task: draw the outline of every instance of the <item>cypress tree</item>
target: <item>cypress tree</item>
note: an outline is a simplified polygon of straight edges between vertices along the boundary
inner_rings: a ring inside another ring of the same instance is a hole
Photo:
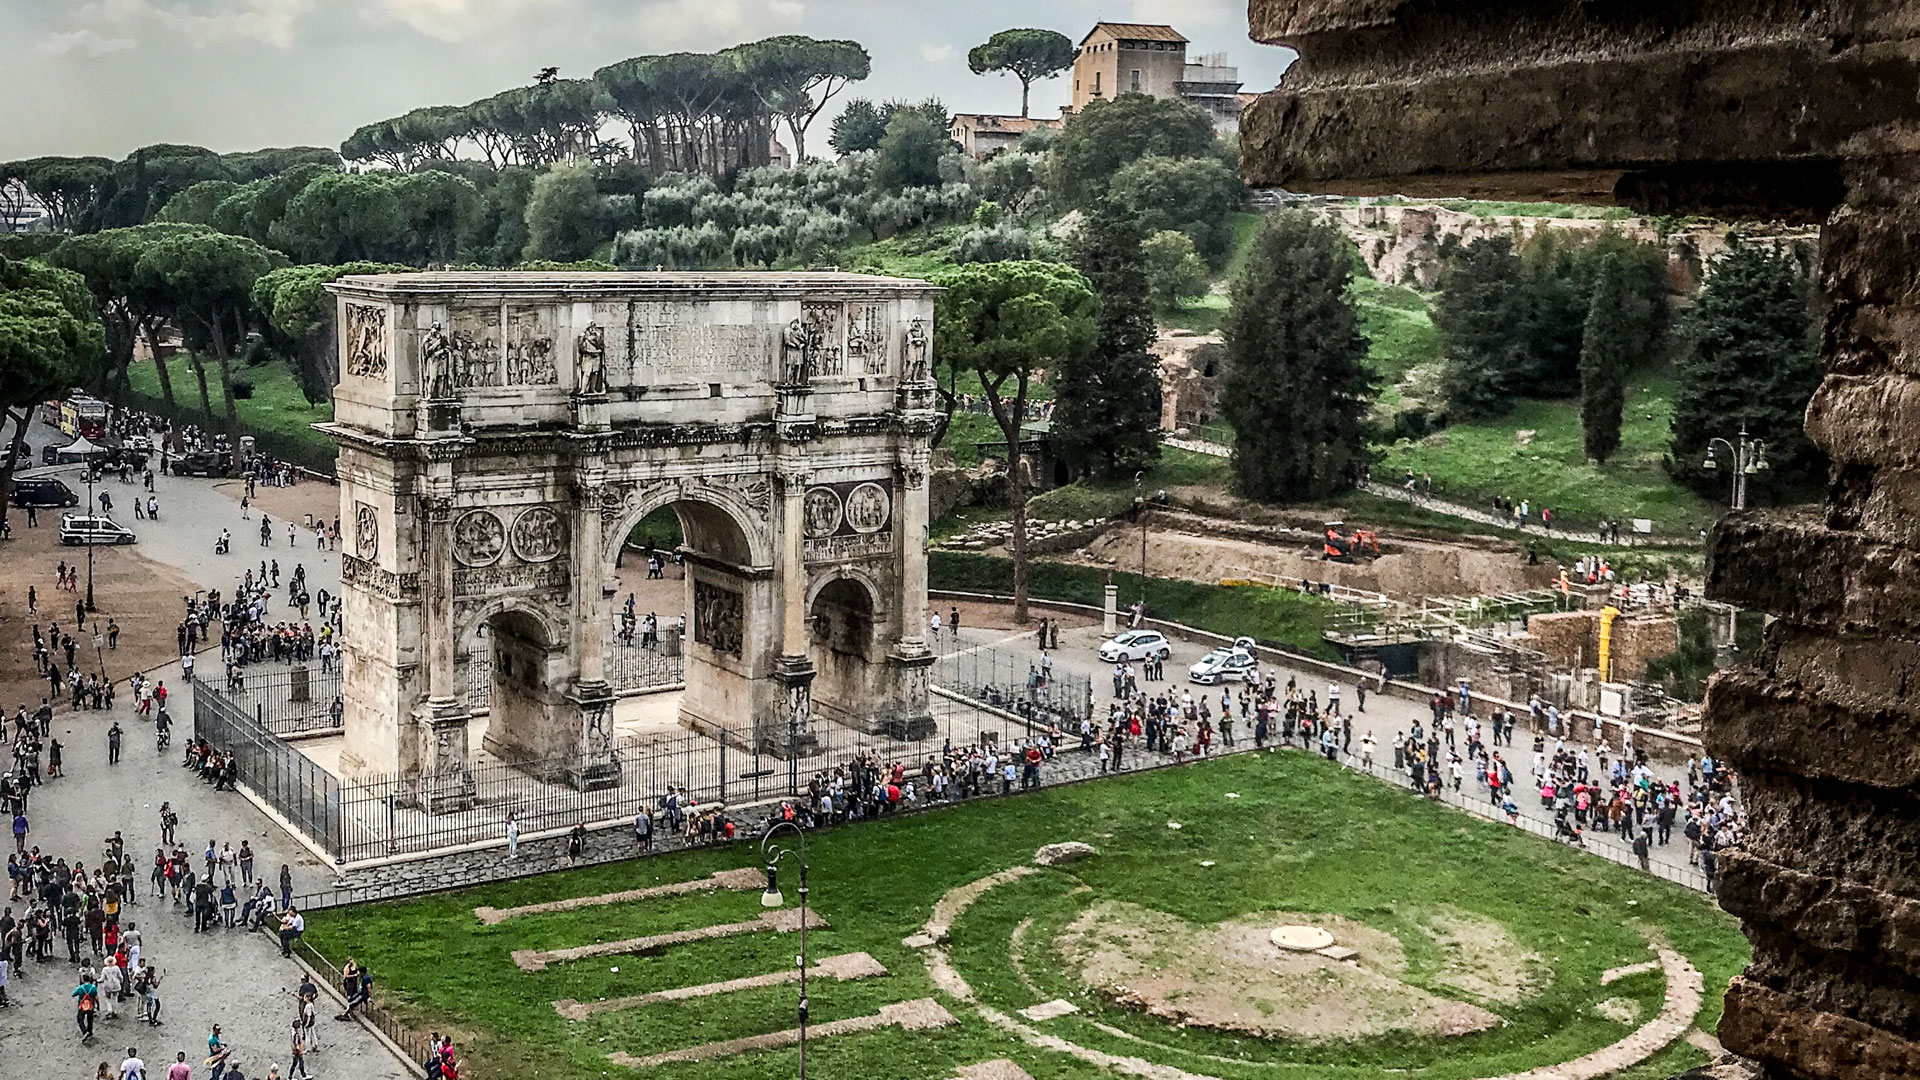
[[[1668,469],[1675,477],[1704,492],[1724,494],[1729,461],[1722,459],[1714,473],[1701,469],[1712,437],[1733,438],[1743,423],[1750,434],[1765,441],[1772,474],[1780,482],[1790,484],[1823,475],[1826,460],[1803,432],[1805,408],[1822,375],[1813,330],[1808,284],[1792,255],[1734,240],[1714,266],[1684,326],[1684,349],[1679,359]]]
[[[1517,371],[1516,391],[1524,396],[1542,398],[1568,398],[1580,390],[1584,327],[1587,321],[1589,296],[1577,273],[1578,254],[1552,229],[1544,229],[1529,242],[1522,253],[1520,288],[1526,314],[1518,325],[1518,355],[1523,359]]]
[[[1222,410],[1236,431],[1232,465],[1237,491],[1248,497],[1266,500],[1321,499],[1352,486],[1369,457],[1367,416],[1376,388],[1366,361],[1368,341],[1360,332],[1348,291],[1354,254],[1348,241],[1332,226],[1300,211],[1273,215],[1253,244],[1244,266],[1232,284],[1230,309],[1224,325],[1228,354]]]
[[[1645,301],[1629,292],[1618,254],[1604,254],[1593,282],[1592,296],[1585,324],[1579,367],[1583,437],[1586,458],[1603,463],[1619,449],[1627,374],[1637,357],[1639,344],[1644,340],[1644,317],[1637,309]]]
[[[1524,387],[1527,364],[1521,335],[1529,309],[1520,264],[1508,236],[1481,238],[1460,249],[1441,274],[1441,296],[1432,314],[1439,332],[1443,367],[1441,389],[1453,419],[1475,419],[1502,415],[1510,410],[1514,395]]]
[[[1074,468],[1104,479],[1127,476],[1159,460],[1161,401],[1157,358],[1149,351],[1157,336],[1151,310],[1143,249],[1147,233],[1139,219],[1103,200],[1086,220],[1073,247],[1074,263],[1091,285],[1098,300],[1095,347],[1088,354],[1065,357],[1051,373],[1055,396],[1050,439],[1054,454]]]

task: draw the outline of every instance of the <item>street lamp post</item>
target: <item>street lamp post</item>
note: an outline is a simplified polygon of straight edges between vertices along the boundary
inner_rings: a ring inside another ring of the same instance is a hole
[[[1137,471],[1135,480],[1136,486],[1135,508],[1141,527],[1140,605],[1143,615],[1146,607],[1148,532],[1143,486],[1144,471]]]
[[[806,1036],[808,1016],[808,1001],[806,984],[807,966],[808,869],[805,832],[794,821],[778,820],[771,825],[762,836],[761,846],[765,863],[766,885],[762,898],[762,907],[777,908],[784,904],[784,897],[778,887],[778,864],[789,857],[797,857],[799,878],[799,955],[796,960],[799,974],[798,1028],[799,1066],[800,1080],[806,1078]],[[774,837],[783,830],[791,830],[798,839],[798,850],[783,848],[773,843]]]
[[[1738,436],[1738,444],[1717,436],[1710,439],[1707,455],[1702,466],[1706,471],[1717,471],[1718,464],[1715,452],[1718,447],[1724,447],[1733,464],[1733,475],[1730,501],[1731,509],[1737,511],[1746,509],[1748,478],[1771,467],[1765,457],[1765,441],[1749,437],[1744,422]]]
[[[87,592],[85,603],[86,610],[90,613],[96,611],[94,587],[94,556],[95,530],[88,528],[86,542],[88,566]],[[85,464],[88,489],[88,505],[87,514],[91,517],[95,512],[95,499],[94,495],[95,473],[90,461]]]

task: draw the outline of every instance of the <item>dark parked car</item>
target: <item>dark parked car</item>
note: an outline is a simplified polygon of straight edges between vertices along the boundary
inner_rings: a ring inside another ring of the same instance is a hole
[[[172,461],[171,470],[174,476],[190,476],[223,477],[229,473],[229,458],[227,454],[208,451],[197,451],[182,455]]]
[[[78,506],[81,502],[79,495],[57,478],[44,477],[36,478],[16,478],[13,482],[10,500],[17,507],[53,508]]]

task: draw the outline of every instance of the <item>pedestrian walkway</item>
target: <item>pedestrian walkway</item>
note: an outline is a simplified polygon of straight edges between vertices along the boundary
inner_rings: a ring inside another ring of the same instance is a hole
[[[198,1066],[211,1024],[221,1024],[223,1040],[236,1048],[232,1061],[250,1076],[265,1076],[271,1064],[285,1072],[299,966],[281,958],[270,935],[223,928],[197,935],[183,908],[152,897],[147,871],[159,839],[159,807],[164,800],[179,814],[178,843],[190,851],[197,872],[208,840],[239,846],[243,838],[256,853],[255,874],[275,883],[282,863],[290,864],[296,894],[315,891],[333,879],[332,868],[314,859],[241,795],[215,791],[181,766],[191,697],[177,664],[155,674],[177,689],[168,706],[177,719],[172,746],[157,750],[151,723],[136,717],[125,698],[113,711],[58,711],[51,730],[64,746],[64,775],[35,789],[29,801],[30,845],[91,867],[102,861],[104,840],[119,830],[141,869],[135,876],[137,902],[123,909],[122,922],[138,924],[145,957],[163,971],[161,1027],[151,1028],[132,1019],[137,998],[122,1005],[120,1019],[100,1018],[92,1045],[79,1042],[70,996],[79,968],[65,960],[26,964],[10,981],[8,995],[18,1007],[0,1015],[0,1077],[90,1077],[101,1059],[117,1062],[132,1045],[148,1063],[169,1062],[183,1049]],[[408,1073],[359,1025],[336,1023],[325,1008],[308,1066],[317,1075],[399,1080]],[[107,728],[117,720],[126,733],[121,762],[108,765]]]

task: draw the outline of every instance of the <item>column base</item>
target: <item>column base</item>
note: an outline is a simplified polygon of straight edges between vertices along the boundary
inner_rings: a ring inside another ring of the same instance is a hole
[[[880,716],[875,732],[897,740],[916,741],[930,736],[939,728],[930,711],[930,673],[936,658],[922,639],[901,640],[887,655],[887,665],[897,673],[891,681],[899,695]]]
[[[613,731],[612,710],[615,698],[610,685],[603,681],[578,684],[567,699],[579,710],[582,727],[581,756],[566,770],[565,781],[579,791],[597,791],[619,786],[621,779],[621,766],[613,752]]]
[[[817,671],[810,657],[803,655],[782,655],[775,662],[774,679],[781,689],[781,696],[774,715],[757,722],[754,743],[759,752],[785,757],[810,756],[818,751],[818,739],[813,730],[811,687]]]
[[[418,805],[432,815],[470,811],[477,801],[476,786],[469,763],[468,725],[471,719],[470,711],[455,698],[432,698],[415,713],[426,740],[416,798]]]

